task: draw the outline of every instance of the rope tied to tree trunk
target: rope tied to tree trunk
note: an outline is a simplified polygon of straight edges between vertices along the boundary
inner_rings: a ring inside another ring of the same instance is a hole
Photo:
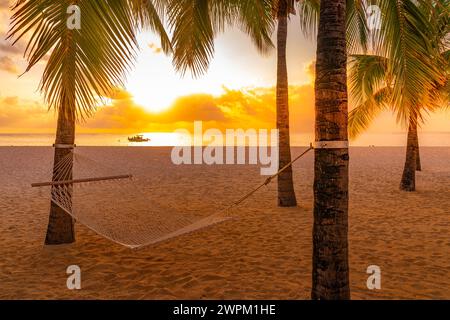
[[[76,144],[55,144],[57,143],[53,144],[53,147],[56,149],[72,149],[76,148]]]
[[[314,144],[314,148],[317,149],[348,149],[349,147],[349,142],[347,141],[316,141]]]

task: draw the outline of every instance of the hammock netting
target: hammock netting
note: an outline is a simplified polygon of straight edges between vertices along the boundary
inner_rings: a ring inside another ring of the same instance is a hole
[[[311,145],[308,149],[297,157],[271,177],[235,202],[220,210],[205,213],[204,210],[191,210],[187,204],[182,212],[166,205],[156,202],[148,188],[151,184],[140,169],[135,169],[136,172],[120,172],[120,169],[111,168],[102,163],[93,160],[76,152],[71,151],[56,164],[53,170],[49,175],[49,182],[31,184],[33,187],[50,188],[51,201],[80,223],[104,237],[129,248],[139,248],[159,243],[176,237],[203,229],[234,218],[232,213],[237,206],[252,196],[259,190],[270,183],[282,172],[309,152],[315,148]]]
[[[228,209],[217,211],[206,216],[196,211],[188,210],[181,212],[159,203],[151,199],[151,192],[144,192],[148,186],[148,181],[138,175],[111,168],[72,151],[55,165],[52,182],[34,184],[35,187],[47,188],[53,202],[80,223],[102,236],[124,246],[131,248],[138,248],[151,245],[206,228],[225,221],[231,219],[232,206]]]

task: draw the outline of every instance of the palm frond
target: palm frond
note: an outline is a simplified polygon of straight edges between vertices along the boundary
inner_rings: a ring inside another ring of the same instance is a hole
[[[445,76],[434,60],[437,55],[437,48],[433,47],[433,38],[435,27],[430,19],[430,12],[432,8],[430,1],[416,0],[379,0],[378,2],[383,14],[383,23],[378,42],[380,54],[390,59],[393,67],[392,73],[395,74],[396,80],[393,88],[392,103],[397,106],[398,114],[398,120],[407,123],[409,119],[412,108],[421,108],[425,101],[430,101],[426,97],[428,93],[432,92],[436,87],[444,84]]]
[[[271,39],[271,35],[275,26],[272,13],[273,5],[273,0],[237,0],[236,2],[238,15],[236,20],[242,31],[249,35],[258,50],[264,54],[269,52],[274,46]]]
[[[370,39],[370,33],[367,22],[367,9],[372,1],[370,0],[346,0],[346,15],[348,52],[352,54],[366,52],[368,48],[368,43]],[[300,19],[301,30],[306,37],[314,39],[316,38],[319,21],[320,5],[320,0],[300,0],[298,4],[298,8]]]
[[[164,17],[166,4],[167,6],[166,0],[130,0],[129,2],[133,12],[135,18],[139,23],[141,28],[148,28],[159,36],[161,41],[161,47],[164,53],[170,53],[173,48],[169,37],[166,32],[162,18]]]
[[[320,9],[320,0],[300,0],[298,5],[298,9],[300,21],[301,30],[305,36],[311,39],[315,39],[317,36],[318,27],[319,23]]]
[[[169,24],[173,29],[172,43],[174,48],[174,65],[177,70],[184,74],[188,68],[192,71],[193,75],[197,76],[207,70],[211,59],[214,53],[214,39],[215,35],[210,13],[210,2],[207,0],[178,0],[176,1],[170,1],[168,7],[168,20]]]
[[[366,1],[358,0],[347,0],[347,40],[348,52],[350,53],[367,52],[368,48],[369,36],[370,38],[366,12],[367,10]]]
[[[373,98],[375,92],[377,91],[382,87],[390,87],[392,84],[391,76],[389,72],[389,60],[383,57],[374,55],[353,55],[349,57],[349,88],[351,97],[355,104],[358,105],[363,104],[365,101]]]
[[[55,0],[19,0],[13,8],[12,24],[8,37],[16,42],[27,34],[31,36],[24,54],[28,61],[27,71],[37,64],[45,55],[50,54],[40,85],[41,90],[49,107],[68,115],[71,111],[76,110],[76,115],[79,120],[92,114],[98,104],[101,97],[110,95],[114,88],[123,84],[126,73],[131,66],[136,52],[135,23],[128,1],[122,0],[87,1]],[[79,4],[82,14],[82,21],[81,30],[72,30],[67,27],[67,7],[75,3]]]
[[[389,109],[389,103],[391,99],[392,91],[389,87],[380,88],[380,89],[374,93],[372,98],[365,101],[350,111],[349,115],[348,130],[350,139],[354,139],[357,137],[363,132],[368,129],[370,125],[377,116],[383,111]]]
[[[272,0],[167,0],[168,23],[173,33],[172,43],[174,48],[174,54],[173,58],[175,68],[183,74],[189,69],[195,77],[207,71],[215,50],[214,43],[215,37],[229,25],[238,25],[243,31],[247,33],[261,52],[266,53],[273,45],[270,37],[274,26],[272,14]]]

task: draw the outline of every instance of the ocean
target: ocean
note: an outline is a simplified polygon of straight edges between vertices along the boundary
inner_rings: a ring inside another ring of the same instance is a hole
[[[154,132],[152,133],[139,133],[150,139],[150,142],[140,143],[129,143],[127,139],[135,134],[77,134],[76,141],[77,145],[82,146],[116,146],[120,147],[129,146],[143,146],[150,147],[190,145],[190,138],[177,133]],[[13,133],[0,133],[0,146],[52,146],[55,138],[54,134],[35,134],[25,133],[21,134]],[[406,133],[397,133],[365,134],[351,142],[351,146],[363,147],[366,146],[406,146]],[[431,146],[429,147],[443,146],[450,147],[450,132],[424,132],[419,134],[419,141],[421,146]],[[292,146],[306,146],[315,139],[312,134],[293,134],[291,138]]]

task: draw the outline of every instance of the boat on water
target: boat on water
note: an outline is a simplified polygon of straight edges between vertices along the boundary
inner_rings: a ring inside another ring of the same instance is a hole
[[[144,136],[142,135],[136,135],[132,137],[128,137],[128,141],[131,142],[148,142],[151,140],[148,138],[144,138]]]

